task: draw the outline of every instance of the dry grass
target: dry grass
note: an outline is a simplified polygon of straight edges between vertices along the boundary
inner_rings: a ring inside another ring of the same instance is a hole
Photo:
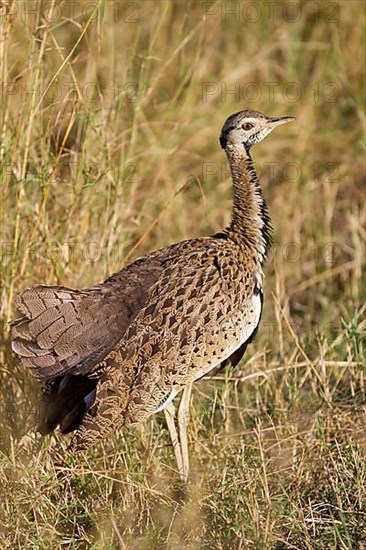
[[[7,0],[1,2],[0,72],[3,85],[1,118],[2,214],[2,318],[4,322],[1,355],[1,471],[0,548],[242,549],[251,548],[295,549],[366,548],[366,478],[364,298],[365,206],[363,139],[363,44],[365,20],[362,2],[275,2],[273,22],[267,2],[256,2],[258,21],[251,2],[100,2],[100,11],[91,13],[98,2]],[[87,287],[119,269],[125,260],[181,239],[218,230],[229,220],[231,184],[217,138],[225,116],[246,106],[274,115],[296,115],[298,124],[280,129],[254,151],[276,231],[276,243],[266,269],[266,300],[261,332],[237,370],[195,385],[189,436],[193,472],[187,489],[180,486],[164,420],[159,414],[137,430],[126,431],[86,455],[73,458],[66,455],[67,440],[54,437],[41,441],[32,428],[36,386],[9,350],[7,321],[14,315],[14,294],[37,281]],[[238,10],[235,16],[224,15],[231,5]],[[236,88],[237,95],[224,93]]]

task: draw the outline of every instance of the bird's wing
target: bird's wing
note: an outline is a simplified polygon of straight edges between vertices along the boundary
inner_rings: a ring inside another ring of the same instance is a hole
[[[145,304],[150,289],[154,284],[163,268],[158,253],[140,259],[110,278],[106,282],[86,290],[79,290],[58,286],[46,286],[38,285],[24,290],[16,299],[16,305],[22,315],[12,323],[12,348],[21,357],[23,363],[29,367],[35,377],[40,380],[47,380],[62,374],[82,374],[88,372],[107,355],[121,338],[131,321]]]
[[[258,311],[254,312],[248,307],[247,327],[238,317],[237,312],[240,308],[238,287],[246,284],[250,301],[255,281],[250,270],[239,275],[219,252],[206,241],[201,250],[195,250],[167,263],[150,292],[148,304],[142,308],[127,330],[119,343],[103,362],[104,373],[96,389],[96,396],[92,409],[86,413],[72,443],[74,449],[87,448],[123,425],[140,421],[152,414],[167,397],[173,386],[178,388],[194,380],[201,367],[209,369],[211,360],[212,368],[229,355],[230,348],[240,347],[240,338],[249,338],[258,323]],[[242,286],[241,296],[246,294]]]

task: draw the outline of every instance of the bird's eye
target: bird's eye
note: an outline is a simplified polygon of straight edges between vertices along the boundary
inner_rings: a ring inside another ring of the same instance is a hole
[[[247,122],[242,124],[242,128],[245,130],[249,130],[253,128],[255,126],[251,123]]]

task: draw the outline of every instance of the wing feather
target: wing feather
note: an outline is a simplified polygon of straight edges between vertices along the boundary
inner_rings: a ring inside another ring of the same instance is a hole
[[[145,303],[149,291],[162,269],[161,264],[153,255],[137,261],[111,277],[103,283],[87,290],[79,290],[58,286],[51,287],[39,285],[24,290],[16,299],[16,305],[22,316],[11,323],[12,327],[12,347],[38,380],[47,380],[62,374],[84,374],[92,370],[113,348],[122,337],[126,329],[139,310]]]

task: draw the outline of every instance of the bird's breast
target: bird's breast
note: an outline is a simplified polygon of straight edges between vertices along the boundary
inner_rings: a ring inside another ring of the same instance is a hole
[[[233,311],[233,313],[225,318],[222,323],[219,323],[216,329],[217,334],[215,339],[209,339],[206,354],[207,363],[202,365],[195,375],[194,380],[198,379],[206,374],[212,369],[216,367],[229,357],[248,340],[256,329],[260,320],[262,308],[262,298],[260,293],[253,295],[251,299],[246,302],[243,308]]]

